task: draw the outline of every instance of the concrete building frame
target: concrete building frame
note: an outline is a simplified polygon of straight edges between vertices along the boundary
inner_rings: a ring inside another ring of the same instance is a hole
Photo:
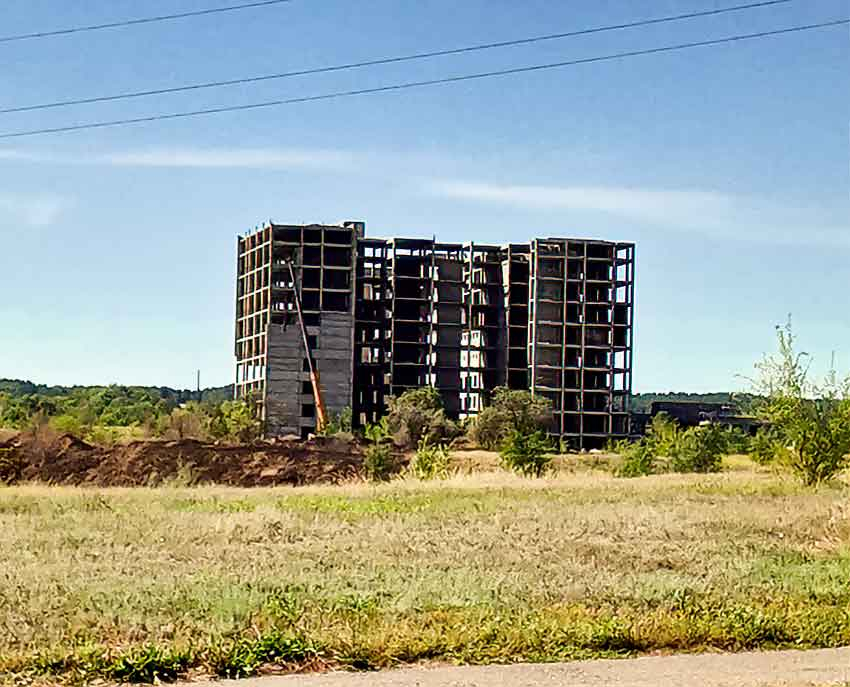
[[[629,404],[632,388],[635,265],[635,244],[587,239],[549,238],[502,245],[438,242],[432,239],[366,238],[363,222],[346,222],[339,225],[282,225],[269,223],[238,239],[235,354],[236,370],[235,397],[256,401],[267,435],[308,435],[315,430],[315,407],[294,302],[295,288],[301,296],[309,341],[329,412],[334,415],[350,407],[355,428],[375,422],[386,412],[387,397],[426,385],[438,389],[448,416],[458,419],[473,416],[486,406],[495,387],[526,389],[551,401],[554,410],[550,433],[581,449],[599,448],[630,433]],[[297,284],[289,277],[288,262],[294,265]]]

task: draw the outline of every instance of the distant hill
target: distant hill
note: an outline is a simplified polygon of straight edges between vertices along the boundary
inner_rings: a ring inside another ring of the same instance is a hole
[[[742,412],[746,412],[757,398],[755,395],[746,393],[721,392],[705,393],[670,392],[664,393],[653,393],[633,394],[631,408],[634,412],[649,412],[651,403],[655,401],[697,402],[714,403],[724,403],[734,405]]]
[[[159,387],[112,385],[106,386],[98,385],[84,386],[86,385],[65,386],[36,384],[28,380],[0,379],[0,394],[6,394],[14,398],[36,395],[49,398],[56,398],[74,395],[81,395],[87,392],[103,390],[107,389],[128,394],[139,392],[151,397],[161,399],[171,404],[180,404],[192,400],[200,400],[197,390],[175,389],[168,387]],[[200,396],[204,401],[217,402],[232,399],[233,385],[219,387],[211,387],[201,390]]]
[[[65,386],[36,384],[26,380],[0,379],[0,393],[16,398],[28,396],[37,396],[51,399],[86,396],[90,392],[108,390],[119,396],[135,396],[142,394],[152,399],[160,399],[172,406],[199,399],[197,390],[177,389],[166,387],[109,385],[111,386]],[[652,401],[681,401],[723,403],[732,403],[745,412],[756,397],[750,394],[725,392],[703,393],[667,392],[634,394],[632,398],[632,410],[639,412],[649,412]],[[233,384],[219,387],[211,387],[201,390],[201,399],[211,404],[233,399]]]

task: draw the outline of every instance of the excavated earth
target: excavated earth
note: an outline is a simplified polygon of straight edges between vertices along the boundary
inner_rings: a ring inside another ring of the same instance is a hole
[[[47,439],[22,434],[0,440],[0,484],[28,482],[68,485],[113,486],[153,486],[175,480],[192,484],[210,483],[246,487],[337,482],[359,476],[362,472],[362,453],[357,444],[319,437],[308,441],[286,440],[263,442],[246,445],[219,445],[186,439],[178,441],[147,441],[109,447],[94,446],[66,434]]]

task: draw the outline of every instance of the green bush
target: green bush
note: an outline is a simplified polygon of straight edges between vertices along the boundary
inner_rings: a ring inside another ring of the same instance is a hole
[[[515,429],[508,436],[502,446],[500,453],[503,464],[508,468],[526,476],[540,477],[549,467],[552,460],[550,443],[546,434],[540,430],[526,433]]]
[[[322,436],[330,437],[342,434],[348,435],[352,433],[353,416],[351,407],[346,407],[339,413],[331,416],[326,426],[319,434]]]
[[[383,417],[381,422],[367,426],[364,431],[365,437],[369,443],[364,452],[364,471],[367,478],[372,481],[385,481],[390,479],[395,467],[391,445],[392,443],[387,418]]]
[[[670,466],[674,472],[693,473],[707,473],[720,471],[725,447],[725,430],[717,424],[709,424],[704,426],[694,427],[680,433],[671,455],[672,460]]]
[[[728,427],[725,431],[724,439],[725,443],[725,454],[747,455],[752,452],[753,438],[750,436],[739,427]]]
[[[486,450],[498,450],[511,430],[509,419],[495,407],[490,406],[483,409],[467,423],[467,435],[474,444]]]
[[[458,434],[458,426],[446,417],[439,392],[432,386],[405,391],[401,396],[388,398],[387,428],[395,444],[399,446],[416,446],[423,437],[433,441],[450,439]]]
[[[194,439],[204,441],[209,440],[209,418],[200,405],[195,402],[189,402],[182,407],[174,409],[168,417],[168,421],[164,429],[163,436],[170,440]]]
[[[450,461],[450,452],[447,446],[443,444],[431,444],[427,437],[423,437],[420,441],[416,452],[411,463],[411,470],[416,477],[422,480],[447,477]]]
[[[634,443],[622,442],[615,446],[615,451],[623,456],[623,463],[614,473],[622,477],[633,477],[652,474],[661,470],[668,469],[675,472],[695,472],[699,473],[716,472],[721,469],[723,456],[727,451],[729,440],[729,432],[720,425],[709,424],[684,430],[673,420],[662,412],[654,417],[645,437],[639,441]],[[659,463],[660,458],[670,459],[665,463]]]
[[[647,430],[646,442],[651,446],[654,455],[659,456],[671,457],[675,452],[680,441],[682,430],[676,421],[667,414],[662,412],[654,416]]]
[[[121,436],[120,429],[113,427],[94,427],[84,436],[85,440],[98,446],[111,447],[119,443]]]
[[[765,400],[757,406],[757,411],[772,429],[759,440],[759,450],[764,458],[772,454],[788,465],[806,485],[816,485],[832,478],[847,468],[850,452],[850,377],[841,380],[833,368],[820,384],[809,379],[810,358],[807,354],[795,352],[795,340],[790,320],[784,327],[777,327],[779,353],[764,358],[756,365],[757,377],[753,382],[756,389]]]
[[[749,455],[753,461],[761,465],[767,465],[773,463],[777,457],[782,453],[783,447],[780,433],[774,428],[770,426],[762,426],[757,432],[755,436],[751,438]]]
[[[499,387],[494,390],[490,404],[471,420],[468,426],[468,435],[475,444],[487,450],[495,450],[501,447],[514,430],[524,434],[531,434],[539,430],[545,430],[552,419],[552,406],[549,400],[522,390],[512,390],[505,387]]]
[[[210,434],[215,438],[220,440],[235,441],[246,443],[258,439],[261,434],[261,424],[256,415],[254,406],[245,400],[237,400],[233,401],[226,401],[213,408],[212,413],[207,422]],[[202,412],[199,408],[197,412]]]
[[[91,428],[84,426],[80,419],[74,415],[64,414],[50,418],[49,422],[52,428],[58,432],[64,434],[69,434],[81,438],[85,436],[90,432]]]
[[[644,440],[631,443],[623,442],[615,446],[615,452],[620,454],[623,458],[623,462],[615,474],[620,477],[638,477],[653,474],[656,470],[656,457],[650,444]]]

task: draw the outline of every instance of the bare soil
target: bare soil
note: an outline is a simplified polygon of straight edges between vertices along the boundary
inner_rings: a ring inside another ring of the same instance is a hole
[[[50,484],[114,487],[119,486],[151,486],[175,480],[191,484],[211,483],[244,487],[339,482],[359,476],[362,471],[362,452],[356,444],[332,439],[318,438],[307,441],[287,440],[241,445],[211,444],[189,439],[168,442],[146,441],[111,447],[94,446],[68,434],[48,438],[25,434],[0,439],[0,483],[40,482]]]

